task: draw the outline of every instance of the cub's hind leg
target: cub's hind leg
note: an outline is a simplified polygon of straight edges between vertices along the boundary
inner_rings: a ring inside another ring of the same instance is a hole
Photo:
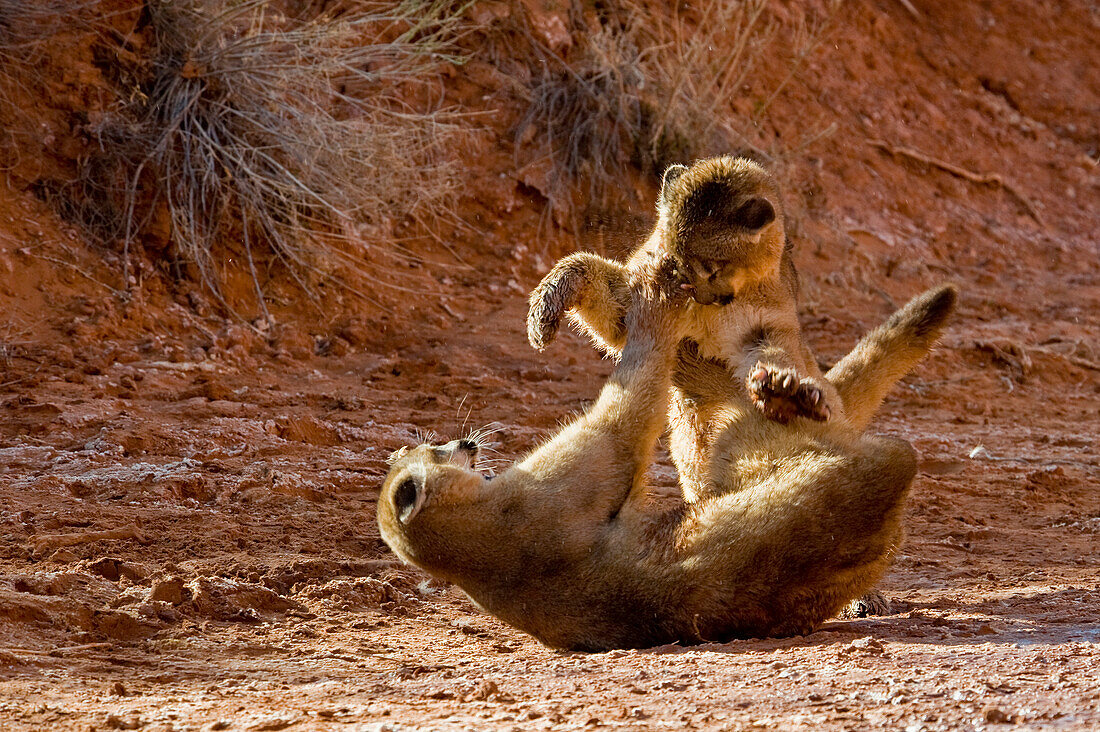
[[[685,500],[690,503],[712,493],[711,468],[712,444],[723,423],[730,416],[729,397],[737,391],[737,383],[726,362],[701,356],[697,342],[685,338],[680,344],[676,365],[673,371],[669,415],[669,451],[678,473]]]

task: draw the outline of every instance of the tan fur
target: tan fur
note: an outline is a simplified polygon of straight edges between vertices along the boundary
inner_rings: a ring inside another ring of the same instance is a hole
[[[458,586],[488,611],[554,647],[591,650],[810,632],[878,580],[900,538],[900,514],[916,465],[911,447],[899,440],[862,437],[842,423],[799,420],[785,425],[766,419],[732,383],[726,365],[705,357],[689,342],[676,346],[692,325],[688,308],[677,306],[658,262],[631,273],[621,358],[595,404],[545,444],[491,480],[468,468],[472,450],[459,441],[440,447],[422,445],[396,456],[377,503],[382,538],[404,559]],[[708,479],[711,489],[703,499],[660,511],[647,499],[645,480],[655,442],[665,424],[674,365],[679,385],[686,393],[714,404],[716,429]],[[884,391],[887,386],[864,381],[889,377],[894,370],[873,365],[849,370],[848,387]],[[880,360],[892,358],[891,341],[875,330],[863,351]],[[898,328],[916,329],[912,311],[898,314]]]

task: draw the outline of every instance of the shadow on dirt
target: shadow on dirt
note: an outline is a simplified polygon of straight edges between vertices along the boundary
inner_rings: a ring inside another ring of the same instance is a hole
[[[1100,622],[1085,620],[1093,616],[1089,608],[1096,608],[1097,589],[1065,588],[1014,596],[1006,599],[967,603],[944,599],[923,603],[905,603],[906,611],[902,614],[847,621],[831,621],[810,636],[775,639],[752,639],[688,646],[674,644],[639,650],[640,654],[654,655],[699,652],[730,654],[800,648],[838,646],[844,652],[885,653],[883,642],[944,646],[978,646],[983,645],[1026,646],[1100,642]]]

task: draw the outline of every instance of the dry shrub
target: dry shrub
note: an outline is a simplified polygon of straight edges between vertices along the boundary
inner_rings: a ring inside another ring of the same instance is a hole
[[[569,191],[576,180],[584,182],[588,196],[604,199],[612,189],[623,162],[632,156],[645,119],[646,109],[641,94],[645,79],[639,51],[633,33],[605,27],[588,37],[580,61],[572,66],[561,63],[544,66],[531,89],[528,109],[518,128],[517,137],[521,137],[530,126],[542,129],[545,148],[554,163],[545,193],[549,198],[549,210],[564,210],[575,216]]]
[[[144,222],[139,207],[148,195],[139,186],[150,183],[169,211],[171,241],[198,268],[202,281],[218,293],[225,250],[218,245],[236,235],[263,308],[264,294],[255,251],[266,246],[309,293],[315,279],[339,278],[338,271],[358,266],[356,224],[366,222],[383,231],[403,217],[421,218],[448,206],[455,189],[455,168],[443,151],[460,130],[451,114],[423,110],[410,101],[441,64],[461,62],[453,50],[460,20],[449,2],[365,3],[337,16],[324,15],[302,21],[278,15],[264,0],[196,0],[149,4],[155,50],[151,78],[135,111],[134,141],[144,153],[130,178],[124,241],[129,242]],[[104,136],[124,147],[128,131],[116,128]]]
[[[550,194],[551,206],[568,205],[566,188],[583,179],[598,200],[621,185],[627,163],[659,173],[669,164],[732,151],[772,158],[776,150],[767,150],[757,130],[775,100],[823,40],[841,0],[825,0],[819,12],[781,13],[775,0],[709,0],[696,11],[678,3],[667,15],[649,10],[638,0],[623,0],[605,5],[598,32],[588,33],[576,62],[546,68],[532,83],[530,106],[518,133],[535,124],[542,132],[545,146],[555,165]],[[781,79],[759,92],[748,114],[735,115],[733,104],[764,70],[771,79],[777,62],[785,65]],[[545,48],[544,56],[555,59]]]
[[[94,114],[86,128],[94,139],[74,182],[42,181],[39,193],[106,242],[121,242],[127,267],[136,241],[154,249],[170,245],[172,257],[194,266],[193,273],[228,307],[223,294],[233,259],[249,271],[259,309],[264,313],[268,270],[280,264],[311,296],[317,284],[333,280],[350,286],[367,261],[410,258],[392,241],[395,224],[409,219],[423,223],[452,211],[457,169],[448,152],[464,128],[456,112],[439,109],[437,76],[443,67],[465,61],[457,49],[464,5],[447,0],[376,0],[329,4],[330,12],[292,18],[275,9],[285,5],[264,0],[148,0],[137,28],[130,34],[96,21],[94,10],[111,7],[112,0],[43,0],[31,7],[23,0],[0,0],[0,59],[16,53],[25,60],[54,34],[64,32],[66,18],[81,14],[97,33],[97,63],[118,94],[108,111]],[[377,277],[371,284],[400,288],[399,284]]]
[[[647,59],[643,72],[656,91],[639,143],[640,151],[660,169],[718,146],[729,149],[734,141],[745,143],[744,127],[762,114],[763,109],[754,110],[751,120],[734,120],[730,104],[762,59],[766,61],[769,47],[778,28],[777,22],[767,13],[771,0],[710,0],[697,18],[690,22],[678,11],[668,19],[657,17],[644,24],[637,23],[640,42],[656,50]]]

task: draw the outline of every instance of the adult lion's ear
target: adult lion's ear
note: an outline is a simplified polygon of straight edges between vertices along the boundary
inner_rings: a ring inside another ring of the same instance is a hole
[[[425,499],[425,493],[422,487],[415,478],[410,476],[403,481],[396,489],[393,494],[394,509],[399,521],[403,524],[407,524],[413,519],[423,506]]]
[[[387,464],[392,465],[406,454],[408,450],[408,446],[403,446],[389,455],[386,460]]]

